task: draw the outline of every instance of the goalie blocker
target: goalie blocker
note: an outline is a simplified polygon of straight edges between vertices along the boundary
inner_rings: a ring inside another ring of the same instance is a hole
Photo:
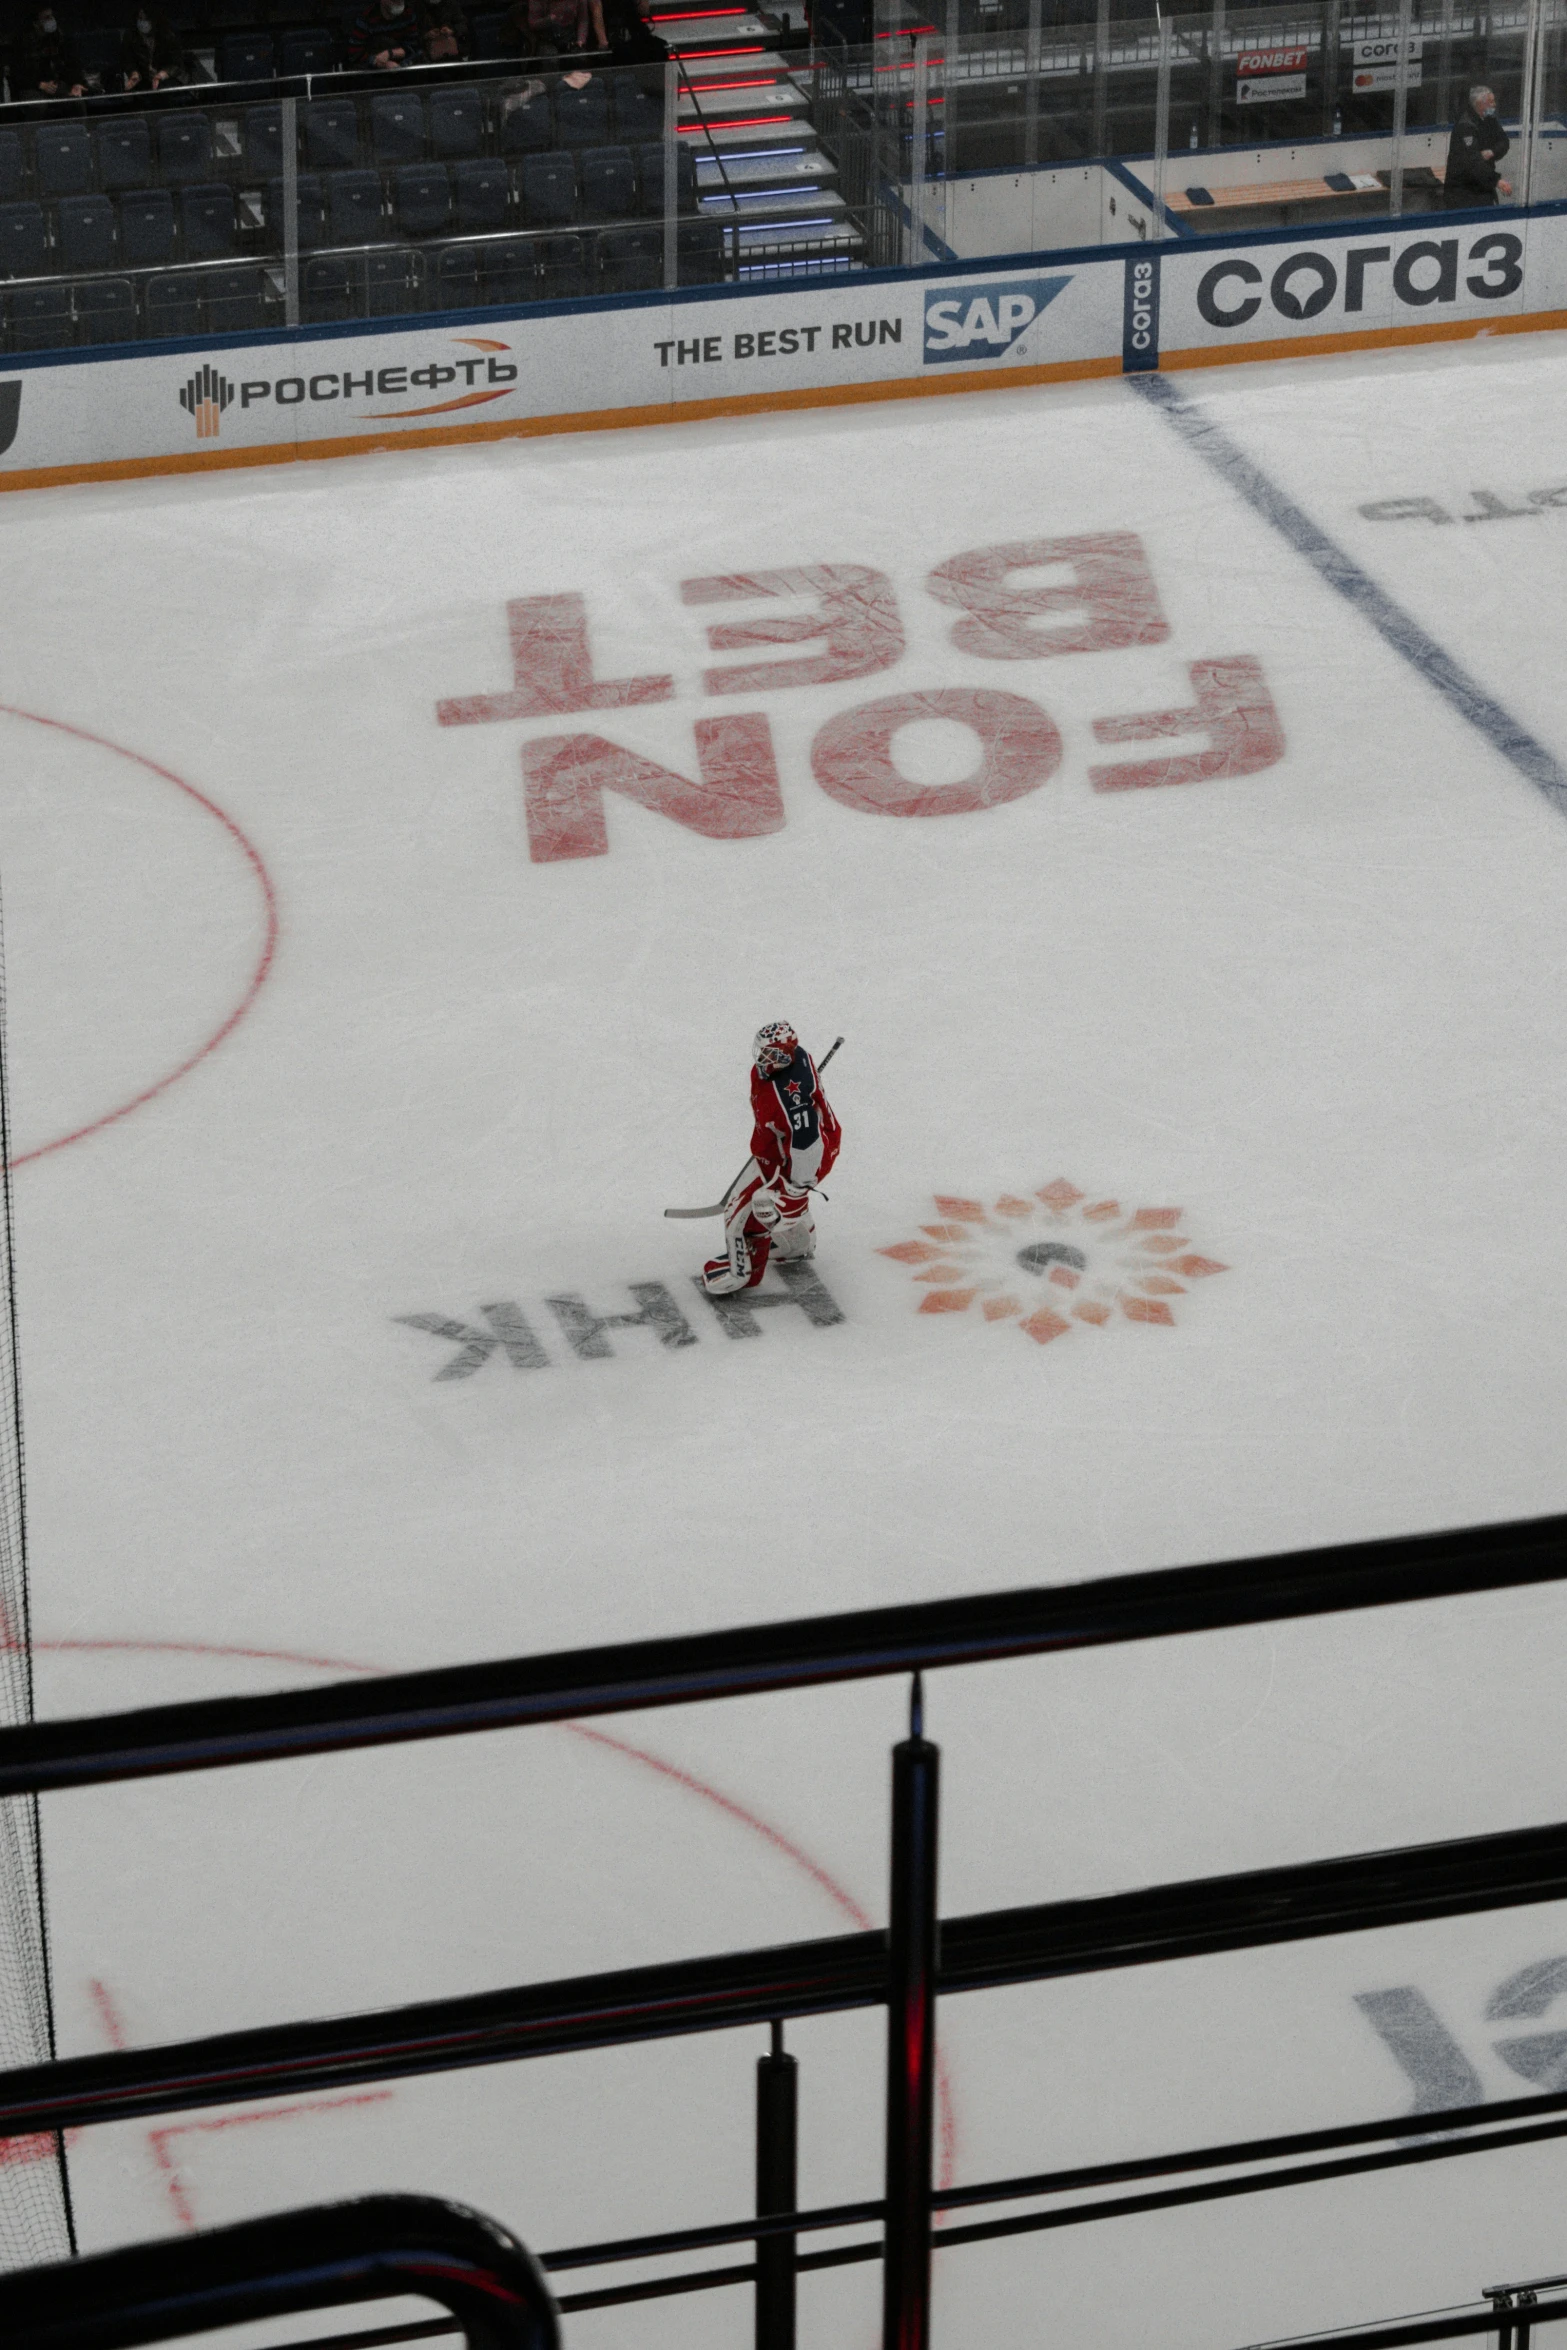
[[[823,1093],[817,1067],[788,1022],[772,1022],[760,1029],[754,1041],[751,1086],[753,1176],[749,1168],[725,1207],[725,1252],[704,1264],[702,1282],[709,1294],[729,1295],[758,1286],[772,1257],[787,1260],[814,1256],[815,1234],[809,1195],[829,1173],[838,1156],[842,1130]]]

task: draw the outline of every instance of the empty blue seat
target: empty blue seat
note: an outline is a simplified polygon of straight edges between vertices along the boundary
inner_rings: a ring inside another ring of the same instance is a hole
[[[171,261],[174,241],[173,199],[166,189],[148,189],[122,195],[118,201],[122,261],[126,267],[159,267]]]
[[[254,29],[221,33],[216,44],[217,79],[222,82],[247,82],[268,79],[274,74],[276,64],[273,36],[269,31]]]
[[[535,83],[532,88],[506,95],[501,102],[500,125],[500,144],[505,153],[525,154],[546,152],[554,146],[554,125],[547,94],[542,83]]]
[[[98,125],[96,133],[98,184],[105,191],[117,191],[149,187],[154,179],[148,123],[144,117],[127,115]]]
[[[309,101],[301,110],[305,139],[305,159],[312,170],[350,169],[359,162],[358,112],[351,100]]]
[[[310,250],[327,242],[325,193],[321,176],[301,172],[297,177],[297,237],[300,250]],[[268,183],[266,199],[266,221],[271,243],[280,249],[283,243],[283,186],[279,178]]]
[[[495,59],[508,54],[507,43],[512,29],[509,11],[488,10],[475,13],[471,20],[471,34],[472,56],[477,60]]]
[[[0,201],[17,200],[22,194],[25,183],[24,163],[20,133],[13,129],[0,130]]]
[[[283,30],[281,37],[280,71],[286,76],[314,74],[333,70],[337,63],[337,39],[329,28],[317,24]]]
[[[110,279],[85,281],[74,290],[78,341],[87,344],[119,343],[134,339],[136,332],[136,308],[134,291],[128,279]]]
[[[246,107],[240,117],[244,161],[247,171],[268,177],[279,175],[283,166],[281,106],[276,103],[260,103]]]
[[[148,280],[145,295],[145,322],[147,335],[156,339],[198,336],[203,330],[199,275],[172,273]]]
[[[69,287],[61,282],[11,289],[6,301],[7,337],[11,351],[49,350],[71,347],[75,334]]]
[[[575,90],[562,81],[554,94],[557,137],[560,145],[576,147],[594,146],[607,142],[610,134],[608,94],[607,84],[596,78]]]
[[[457,230],[463,234],[478,234],[505,226],[510,202],[509,176],[503,163],[495,158],[459,162],[451,166],[451,181],[454,195]]]
[[[365,243],[383,236],[386,232],[379,175],[368,170],[348,170],[329,174],[327,180],[329,241],[335,244]]]
[[[420,163],[399,166],[392,175],[393,206],[398,230],[402,235],[415,238],[448,233],[452,224],[452,201],[450,181],[445,165]]]
[[[87,193],[93,187],[91,142],[87,126],[79,121],[41,124],[33,137],[38,192],[49,198]]]
[[[580,157],[581,181],[584,213],[587,217],[602,219],[628,219],[637,209],[637,181],[631,151],[623,146],[586,149]]]
[[[374,161],[384,167],[415,162],[424,157],[426,140],[423,101],[416,93],[398,91],[373,94],[369,102],[371,149]]]
[[[474,245],[446,247],[436,258],[430,292],[431,307],[440,310],[460,310],[480,307],[482,303],[480,248]]]
[[[365,315],[382,318],[416,313],[424,308],[424,280],[422,255],[405,249],[392,249],[363,256],[365,288]]]
[[[203,180],[212,170],[212,136],[210,118],[200,110],[181,110],[156,117],[155,136],[159,168],[164,183],[170,185],[189,185]]]
[[[234,194],[229,187],[215,183],[181,188],[180,209],[183,255],[188,260],[224,258],[234,250],[236,228]]]
[[[97,194],[62,199],[57,209],[58,265],[66,271],[81,272],[112,268],[118,258],[115,213],[108,196]]]
[[[306,323],[333,323],[363,314],[355,306],[357,287],[353,262],[349,257],[325,255],[312,258],[304,266],[302,291],[302,313]]]
[[[485,248],[485,271],[486,299],[493,304],[521,305],[534,299],[537,288],[539,261],[537,244],[530,239],[512,238],[493,242]]]
[[[664,147],[659,143],[643,143],[636,150],[642,210],[646,213],[662,213],[664,209]],[[694,211],[696,204],[696,181],[694,157],[683,144],[676,151],[678,197],[677,208],[683,212]]]
[[[536,226],[566,225],[575,221],[577,214],[577,192],[574,158],[565,154],[526,157],[522,167],[522,194],[529,224]]]
[[[722,282],[727,274],[725,259],[725,231],[719,222],[691,221],[681,223],[677,230],[677,258],[680,286]]]
[[[623,68],[607,77],[611,86],[616,126],[619,139],[625,143],[661,137],[664,117],[663,94],[642,88],[635,70]],[[652,72],[657,75],[662,69],[653,67]]]
[[[11,277],[40,273],[46,265],[47,249],[44,214],[41,205],[29,200],[0,204],[0,276]]]
[[[575,236],[556,236],[537,240],[538,276],[536,294],[537,299],[572,299],[580,297],[589,291],[582,238]]]
[[[607,292],[655,291],[663,285],[663,233],[660,226],[647,226],[609,230],[599,239],[600,289]]]
[[[250,265],[206,273],[201,280],[207,330],[213,334],[264,331],[273,321],[264,275],[259,267]]]
[[[429,100],[428,120],[431,151],[439,159],[453,161],[478,157],[483,152],[484,122],[481,96],[477,88],[464,87],[434,91]]]

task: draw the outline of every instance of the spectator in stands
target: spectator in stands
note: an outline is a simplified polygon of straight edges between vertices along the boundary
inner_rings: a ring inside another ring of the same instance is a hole
[[[119,86],[123,91],[150,90],[183,83],[187,77],[185,57],[178,36],[166,14],[140,4],[134,20],[122,35],[119,63]]]
[[[601,0],[512,0],[508,24],[508,49],[511,54],[533,57],[570,54],[590,49],[603,50],[608,47]]]
[[[345,48],[345,63],[352,69],[398,70],[411,62],[419,62],[423,47],[421,28],[409,0],[364,0],[348,26]]]
[[[51,0],[44,0],[30,13],[13,52],[10,79],[13,98],[81,96],[85,89],[85,74],[74,43],[61,26]]]
[[[472,54],[468,18],[457,0],[427,0],[423,22],[424,56],[429,63],[440,63],[466,59]]]
[[[1511,145],[1499,121],[1494,93],[1484,85],[1470,88],[1466,105],[1452,128],[1444,178],[1443,205],[1448,209],[1495,206],[1499,194],[1511,198],[1512,184],[1501,178],[1497,166]]]
[[[599,0],[608,45],[618,66],[664,66],[669,56],[668,44],[654,33],[641,0]]]

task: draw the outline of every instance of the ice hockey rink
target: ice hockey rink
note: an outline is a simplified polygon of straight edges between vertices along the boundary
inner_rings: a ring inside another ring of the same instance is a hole
[[[22,1373],[40,1710],[54,1715],[1175,1564],[1567,1509],[1567,713],[1562,682],[1567,348],[1527,337],[1183,375],[1168,397],[1119,381],[14,496],[1,501],[0,804]],[[906,1699],[891,1683],[48,1797],[43,1826],[63,2054],[837,1931],[883,1918],[887,1757]],[[946,1757],[941,1906],[950,1914],[1561,1818],[1563,1593],[1547,1589],[938,1675],[927,1720]],[[941,2155],[949,2182],[1563,2086],[1567,2076],[1567,1915],[1545,1907],[945,2002]],[[754,2031],[82,2134],[70,2162],[87,2247],[381,2187],[456,2195],[541,2249],[744,2214]],[[1482,2284],[1566,2268],[1560,2144],[938,2256],[942,2350],[1066,2340],[1198,2350],[1471,2298]],[[726,1319],[692,1284],[719,1227],[661,1215],[716,1198],[745,1155],[750,1036],[786,1016],[819,1055],[846,1135],[809,1280]],[[880,2019],[800,2024],[802,2196],[811,2205],[878,2192]],[[583,2350],[723,2350],[749,2339],[749,2296],[734,2291],[568,2319]],[[549,599],[576,707],[519,716],[509,609]],[[873,2340],[879,2281],[869,2266],[802,2281],[802,2344]],[[837,651],[857,674],[776,681]],[[739,777],[701,791],[697,748]]]

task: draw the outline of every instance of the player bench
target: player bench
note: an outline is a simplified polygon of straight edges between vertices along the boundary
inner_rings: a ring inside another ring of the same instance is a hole
[[[1167,209],[1199,234],[1228,233],[1244,227],[1305,225],[1317,219],[1352,217],[1362,210],[1374,217],[1384,206],[1392,174],[1383,172],[1334,172],[1315,178],[1249,183],[1211,189],[1197,184],[1166,194]],[[1444,166],[1406,166],[1403,176],[1406,197],[1438,196],[1443,185]]]

